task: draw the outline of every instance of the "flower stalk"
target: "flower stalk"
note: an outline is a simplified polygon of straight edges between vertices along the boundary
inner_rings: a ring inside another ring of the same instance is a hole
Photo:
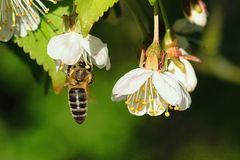
[[[161,14],[164,22],[164,27],[165,25],[166,30],[170,30],[170,26],[168,20],[164,6],[162,1],[164,0],[159,0],[159,5]]]
[[[158,5],[158,1],[156,1],[154,7],[154,35],[153,42],[159,43],[159,12]]]

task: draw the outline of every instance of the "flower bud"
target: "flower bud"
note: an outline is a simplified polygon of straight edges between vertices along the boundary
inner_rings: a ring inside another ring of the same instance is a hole
[[[186,8],[184,12],[185,14],[185,16],[189,22],[197,25],[203,27],[205,27],[207,23],[207,11],[206,4],[201,0],[186,0],[187,2],[185,8]]]

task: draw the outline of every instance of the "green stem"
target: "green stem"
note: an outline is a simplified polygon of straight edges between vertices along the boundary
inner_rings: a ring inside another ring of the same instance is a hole
[[[159,43],[159,14],[158,3],[157,0],[154,6],[154,36],[153,41]]]
[[[164,0],[159,0],[159,4],[161,12],[161,13],[164,23],[166,30],[170,30],[170,27],[167,16],[166,17],[166,12],[162,1]]]
[[[73,6],[71,14],[76,14],[76,11],[77,5],[75,4],[75,0],[73,3]]]

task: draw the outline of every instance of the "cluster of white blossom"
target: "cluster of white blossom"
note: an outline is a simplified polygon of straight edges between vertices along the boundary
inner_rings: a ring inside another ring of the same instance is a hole
[[[28,31],[35,31],[38,27],[40,23],[40,21],[39,12],[43,14],[47,13],[49,10],[42,2],[41,0],[2,0],[0,8],[0,41],[6,42],[10,40],[14,34],[16,36],[24,37],[26,36]],[[51,2],[56,3],[56,0],[46,0]]]
[[[147,50],[142,52],[139,68],[134,69],[126,74],[117,81],[112,91],[112,101],[119,101],[125,99],[129,112],[135,115],[140,116],[146,114],[153,116],[157,116],[163,113],[168,117],[170,115],[169,110],[170,109],[181,111],[185,110],[191,106],[191,98],[188,92],[192,92],[195,88],[197,84],[197,80],[194,69],[188,60],[201,61],[197,58],[189,55],[184,49],[180,48],[175,38],[170,36],[167,30],[166,34],[169,38],[164,40],[164,47],[160,48],[160,44],[153,42]],[[100,68],[110,69],[110,62],[107,45],[98,38],[89,34],[88,36],[84,37],[81,33],[74,30],[69,30],[62,34],[54,36],[49,42],[47,50],[48,55],[58,63],[55,64],[73,65],[83,60],[86,64],[93,65],[93,64]],[[8,41],[14,35],[22,37],[26,36],[28,31],[33,31],[37,29],[40,23],[39,12],[43,14],[48,13],[48,8],[39,0],[2,0],[1,4],[0,21],[0,41]],[[207,21],[207,12],[206,7],[202,0],[190,1],[188,8],[189,10],[185,12],[186,17],[190,22],[201,26],[205,26]],[[55,3],[56,3],[56,0],[47,0]]]

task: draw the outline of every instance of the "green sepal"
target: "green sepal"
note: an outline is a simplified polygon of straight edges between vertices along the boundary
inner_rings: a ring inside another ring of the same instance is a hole
[[[171,58],[171,61],[184,73],[186,73],[185,65],[177,58]]]

